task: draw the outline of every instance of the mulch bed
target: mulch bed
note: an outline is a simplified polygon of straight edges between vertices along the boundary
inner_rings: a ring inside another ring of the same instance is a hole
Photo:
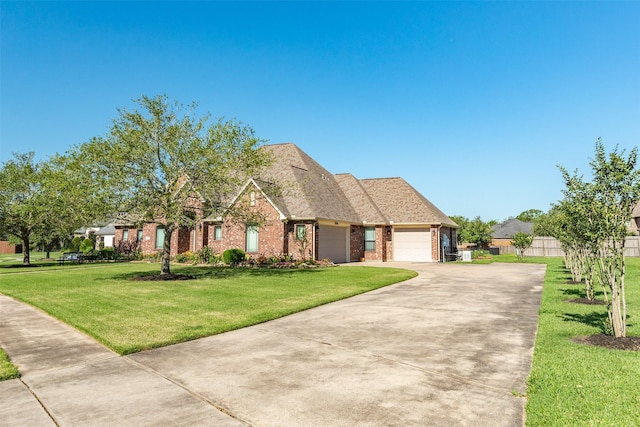
[[[640,337],[623,337],[615,338],[617,337],[601,334],[596,335],[575,337],[573,341],[580,344],[585,344],[615,350],[640,351]]]
[[[592,300],[585,298],[574,298],[576,299],[571,299],[565,300],[565,302],[572,303],[584,304],[589,305],[606,305],[606,302],[601,300]]]
[[[129,280],[138,281],[170,281],[189,280],[193,280],[197,278],[195,276],[180,274],[158,274],[154,275],[149,275],[143,276],[133,277]]]

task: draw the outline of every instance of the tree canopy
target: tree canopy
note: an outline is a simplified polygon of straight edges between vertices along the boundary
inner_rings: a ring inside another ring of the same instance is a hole
[[[517,219],[524,222],[533,222],[539,217],[544,214],[544,212],[538,209],[529,209],[527,210],[522,212],[515,218]]]
[[[81,192],[77,179],[67,168],[66,158],[57,156],[45,161],[36,161],[34,152],[20,154],[16,152],[12,159],[3,164],[0,170],[0,228],[2,232],[13,236],[23,243],[23,265],[30,265],[30,249],[32,244],[49,245],[71,234],[73,230],[91,219],[96,210],[91,206],[91,196]]]
[[[75,148],[72,153],[79,171],[95,190],[105,194],[105,202],[115,212],[123,212],[125,221],[132,224],[155,223],[165,228],[161,273],[170,275],[170,258],[171,238],[174,231],[183,227],[192,228],[199,220],[212,215],[221,215],[228,207],[228,203],[248,177],[256,174],[269,160],[265,151],[257,149],[263,141],[256,137],[252,128],[234,120],[217,119],[211,124],[209,114],[198,118],[195,103],[185,106],[160,95],[153,97],[143,96],[135,101],[138,107],[131,111],[122,108],[107,135],[95,138]]]
[[[451,218],[459,227],[457,231],[457,237],[458,243],[468,243],[475,244],[479,247],[485,247],[492,241],[492,232],[490,223],[482,221],[479,215],[471,220],[463,216],[451,216]]]

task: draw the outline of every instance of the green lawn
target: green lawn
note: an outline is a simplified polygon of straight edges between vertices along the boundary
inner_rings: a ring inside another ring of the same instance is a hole
[[[196,280],[166,282],[130,281],[130,277],[159,273],[159,264],[128,263],[65,266],[61,269],[8,269],[1,274],[0,292],[38,307],[80,330],[84,331],[120,354],[125,354],[211,335],[263,322],[411,278],[416,276],[415,272],[401,269],[366,267],[340,267],[302,270],[252,269],[210,267],[172,266],[172,271],[197,276]]]
[[[540,258],[524,257],[523,262],[547,263],[547,270],[541,304],[532,371],[528,382],[527,403],[527,426],[640,426],[640,352],[611,350],[574,343],[572,338],[602,333],[603,322],[606,318],[606,306],[570,303],[566,300],[585,296],[583,285],[570,284],[571,276],[564,268],[561,258]],[[627,336],[640,336],[640,258],[627,258],[626,281],[628,317]],[[515,255],[504,255],[480,262],[517,262]],[[602,298],[601,292],[595,297]]]
[[[212,334],[260,322],[412,277],[413,273],[401,270],[360,267],[342,267],[319,270],[251,270],[198,267],[174,267],[175,271],[198,275],[199,280],[165,283],[128,281],[129,276],[158,272],[158,264],[109,264],[65,269],[29,270],[28,274],[13,274],[17,270],[1,271],[0,292],[22,299],[87,332],[120,353],[127,353]],[[547,263],[547,268],[532,368],[527,395],[527,426],[623,426],[640,425],[640,353],[598,348],[574,343],[572,337],[601,333],[606,307],[565,302],[584,295],[582,286],[569,284],[570,277],[559,258],[526,258],[523,262]],[[640,336],[640,259],[630,257],[627,261],[628,336]],[[473,263],[497,262],[517,262],[515,256],[503,255]],[[4,368],[0,358],[0,379]]]
[[[527,414],[527,426],[565,425],[594,426],[640,426],[640,352],[612,350],[573,343],[571,338],[601,333],[603,322],[606,318],[606,306],[598,306],[569,303],[564,300],[585,296],[582,286],[569,284],[570,278],[559,259],[550,259],[546,276],[534,356],[533,370],[529,379]],[[640,336],[640,259],[630,257],[627,261],[626,281],[628,314],[628,336]]]
[[[13,364],[9,361],[8,357],[4,351],[0,348],[0,381],[6,380],[19,377],[18,371]]]

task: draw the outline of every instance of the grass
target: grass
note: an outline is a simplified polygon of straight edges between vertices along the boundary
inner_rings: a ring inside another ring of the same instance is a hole
[[[11,363],[6,353],[0,348],[0,381],[11,379],[19,377],[19,373],[15,366]]]
[[[625,426],[640,425],[640,352],[612,350],[574,343],[572,339],[578,336],[588,336],[602,333],[606,314],[606,306],[569,303],[567,300],[586,296],[581,285],[570,284],[571,277],[564,267],[561,258],[543,258],[525,257],[521,262],[547,263],[547,270],[541,304],[532,371],[528,381],[526,426]],[[640,336],[640,258],[627,258],[626,281],[628,316],[627,336]],[[499,262],[519,262],[514,255],[500,255],[476,263]],[[601,293],[595,297],[603,298]]]
[[[527,412],[527,426],[563,425],[606,426],[640,425],[640,352],[613,350],[577,344],[571,340],[575,337],[603,333],[603,323],[606,319],[606,306],[583,305],[564,302],[568,299],[585,296],[582,286],[569,284],[571,278],[558,259],[549,259],[539,319],[539,326],[534,354],[533,368],[529,380]],[[628,315],[627,336],[640,336],[640,259],[630,257],[627,261],[626,280]]]
[[[319,270],[240,270],[193,267],[173,268],[177,271],[199,276],[199,280],[167,283],[128,281],[129,276],[157,272],[158,264],[128,264],[89,266],[73,268],[39,270],[26,275],[14,274],[16,269],[3,270],[0,263],[0,274],[7,273],[0,281],[0,291],[26,301],[83,330],[122,354],[213,334],[278,317],[411,277],[411,271],[354,267]],[[584,296],[583,287],[569,283],[570,277],[559,258],[525,258],[521,262],[547,264],[532,371],[528,381],[527,402],[527,426],[623,426],[640,425],[640,353],[606,349],[573,343],[574,337],[601,333],[607,307],[569,303],[565,300]],[[629,336],[640,336],[640,258],[628,258],[626,272]],[[499,255],[488,259],[474,260],[474,264],[497,262],[519,262],[514,255]]]
[[[213,267],[172,266],[173,272],[197,276],[196,280],[167,282],[131,281],[131,277],[158,273],[159,264],[121,263],[89,265],[72,268],[34,270],[11,269],[1,275],[0,292],[38,307],[65,322],[88,334],[120,354],[126,354],[220,333],[263,322],[415,277],[416,272],[400,269],[365,267],[342,267],[304,270],[240,269]]]

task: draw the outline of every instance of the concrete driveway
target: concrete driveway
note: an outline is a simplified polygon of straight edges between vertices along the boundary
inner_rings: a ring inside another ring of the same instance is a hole
[[[47,425],[119,425],[382,426],[485,426],[523,426],[526,381],[530,368],[545,266],[524,264],[467,265],[463,264],[389,264],[385,266],[407,267],[420,272],[418,278],[253,327],[121,358],[88,338],[34,310],[5,297],[0,297],[0,343],[24,373],[22,379],[0,382],[0,425]],[[32,315],[45,325],[57,325],[55,331],[34,331]],[[55,361],[51,361],[57,350],[67,355]],[[47,343],[50,334],[57,336],[54,342]]]

